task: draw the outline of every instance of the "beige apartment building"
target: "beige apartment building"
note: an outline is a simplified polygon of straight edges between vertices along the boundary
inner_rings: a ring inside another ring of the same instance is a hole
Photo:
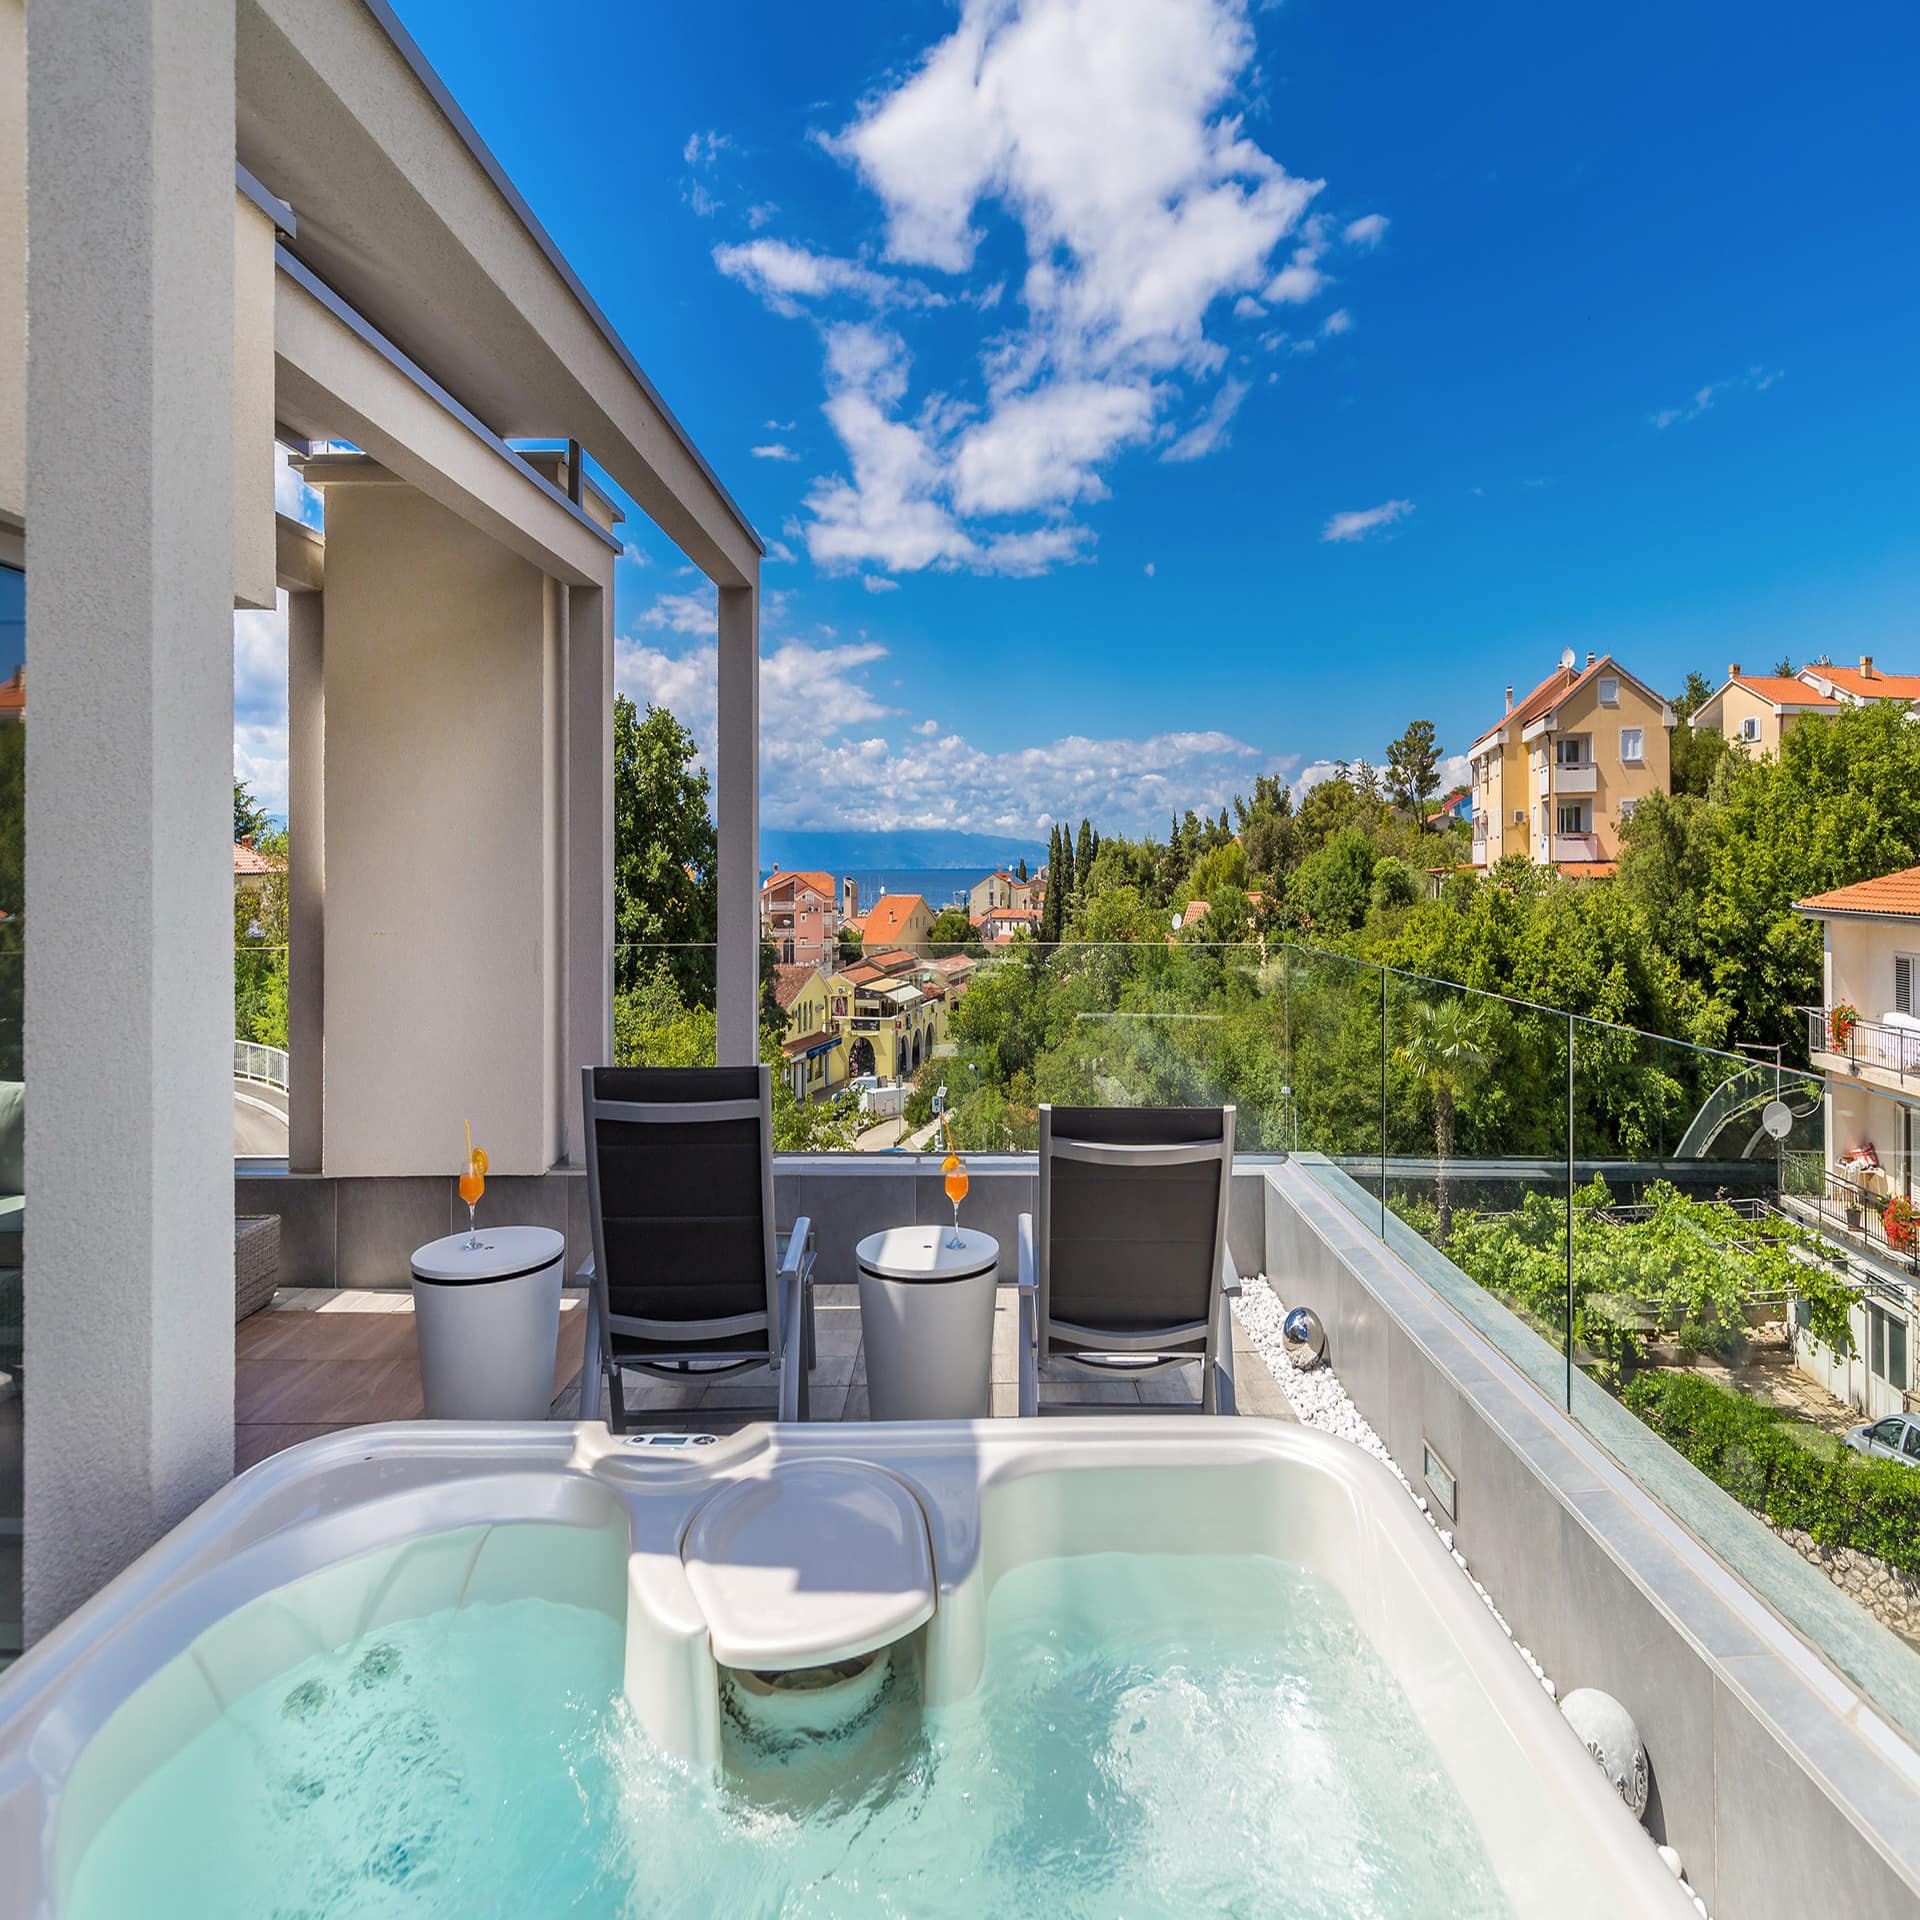
[[[969,891],[968,911],[970,920],[977,923],[987,914],[997,909],[1033,910],[1037,904],[1035,887],[1031,881],[1019,878],[1004,870],[998,870],[982,878]]]
[[[1801,676],[1748,675],[1737,662],[1729,664],[1727,681],[1696,709],[1689,721],[1695,731],[1719,733],[1731,743],[1742,743],[1751,754],[1770,755],[1776,752],[1784,735],[1802,718],[1810,714],[1830,717],[1840,710],[1841,703]]]
[[[1874,1280],[1854,1314],[1855,1352],[1848,1356],[1803,1352],[1802,1359],[1833,1390],[1874,1418],[1918,1405],[1915,1361],[1920,1355],[1920,1289],[1912,1279],[1912,1249],[1894,1244],[1898,1202],[1915,1200],[1915,1150],[1920,1147],[1920,867],[1912,867],[1800,901],[1797,910],[1823,924],[1823,1003],[1807,1010],[1809,1060],[1824,1082],[1824,1183],[1827,1201],[1876,1256]]]
[[[1473,863],[1485,869],[1505,857],[1518,856],[1582,878],[1605,873],[1618,857],[1620,829],[1644,797],[1669,790],[1674,711],[1662,696],[1625,671],[1611,656],[1588,654],[1583,668],[1569,651],[1559,667],[1517,705],[1509,686],[1506,714],[1469,749],[1473,810]]]
[[[1847,706],[1866,706],[1892,701],[1920,701],[1920,675],[1886,673],[1878,668],[1873,655],[1861,655],[1856,666],[1843,667],[1824,660],[1804,667],[1792,676],[1744,674],[1739,663],[1729,665],[1727,681],[1702,703],[1690,720],[1695,730],[1718,732],[1731,743],[1743,744],[1752,755],[1772,755],[1789,729],[1805,716],[1831,717]]]

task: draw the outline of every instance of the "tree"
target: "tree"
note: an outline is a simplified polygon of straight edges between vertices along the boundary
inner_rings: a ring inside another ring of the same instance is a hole
[[[1095,852],[1095,838],[1089,820],[1083,816],[1078,832],[1075,863],[1077,881],[1083,885],[1091,871]]]
[[[1706,676],[1695,669],[1687,674],[1681,693],[1672,702],[1678,717],[1686,721],[1711,696],[1713,689]]]
[[[1388,750],[1388,785],[1390,796],[1414,816],[1417,827],[1426,830],[1428,804],[1438,791],[1440,754],[1431,720],[1414,720]]]
[[[1790,656],[1783,656],[1774,666],[1774,673],[1777,677],[1790,679],[1794,677],[1796,671],[1791,660]]]
[[[256,802],[247,784],[236,777],[233,782],[234,806],[234,824],[233,837],[236,844],[245,841],[257,842],[271,831],[271,818]]]
[[[1020,883],[1028,880],[1028,869],[1026,860],[1022,855],[1016,864],[1015,877]]]
[[[1234,807],[1248,872],[1255,880],[1271,884],[1283,879],[1293,860],[1293,809],[1290,789],[1277,774],[1257,775],[1251,804],[1235,796]]]
[[[691,733],[667,710],[649,705],[643,719],[631,699],[616,697],[614,723],[614,863],[616,992],[634,988],[655,961],[663,962],[688,1006],[713,1004],[713,948],[717,932],[717,844],[708,806],[709,775],[695,765],[696,748]]]
[[[1443,999],[1420,1001],[1413,1007],[1409,1032],[1396,1055],[1423,1085],[1433,1102],[1437,1168],[1438,1244],[1444,1248],[1451,1236],[1453,1214],[1449,1163],[1453,1151],[1458,1104],[1472,1099],[1488,1069],[1487,1006],[1462,995],[1449,995]]]
[[[957,946],[977,942],[977,937],[971,921],[964,908],[950,907],[945,909],[935,918],[928,937],[932,944]]]

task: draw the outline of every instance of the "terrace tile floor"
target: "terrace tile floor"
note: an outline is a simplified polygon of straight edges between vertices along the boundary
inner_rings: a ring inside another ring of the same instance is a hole
[[[280,1289],[269,1307],[236,1327],[235,1470],[241,1471],[287,1446],[348,1426],[423,1417],[411,1295],[401,1291]],[[625,1397],[631,1424],[655,1429],[725,1433],[773,1415],[777,1399],[775,1376],[762,1367],[707,1384],[671,1382],[627,1373]],[[814,1421],[859,1421],[870,1417],[856,1286],[848,1284],[816,1287],[817,1363],[809,1378]],[[1039,1385],[1042,1414],[1095,1412],[1146,1405],[1160,1411],[1199,1407],[1198,1363],[1136,1381],[1093,1381],[1074,1369],[1050,1369]],[[578,1418],[585,1317],[583,1295],[570,1290],[564,1297],[552,1410],[556,1418]],[[1018,1404],[1018,1317],[1016,1292],[1002,1287],[995,1319],[991,1412],[1014,1418]],[[1259,1354],[1235,1325],[1235,1372],[1239,1412],[1291,1420],[1292,1411]]]

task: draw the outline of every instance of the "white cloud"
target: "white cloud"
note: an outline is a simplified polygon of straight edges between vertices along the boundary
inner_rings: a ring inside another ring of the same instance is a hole
[[[1320,536],[1322,542],[1352,542],[1360,540],[1403,519],[1415,510],[1413,502],[1395,498],[1373,508],[1336,513],[1325,524]]]
[[[240,610],[233,614],[234,777],[247,783],[257,802],[269,813],[284,817],[288,808],[287,728],[287,594],[278,592],[273,610]]]
[[[1390,224],[1388,217],[1378,214],[1370,214],[1355,219],[1346,225],[1341,236],[1347,245],[1370,250],[1378,247],[1384,238]]]
[[[757,293],[773,311],[792,318],[803,312],[801,301],[848,294],[879,308],[895,304],[938,307],[947,304],[946,297],[928,290],[922,283],[881,274],[853,260],[814,251],[772,239],[756,239],[744,243],[715,246],[712,258],[721,272]]]
[[[650,629],[682,634],[711,633],[717,631],[717,593],[710,584],[685,593],[663,593],[637,615],[636,624]]]
[[[870,574],[863,576],[862,583],[868,594],[877,595],[897,591],[899,586],[899,581],[882,575]]]
[[[1322,322],[1319,330],[1321,337],[1329,337],[1341,335],[1351,331],[1353,324],[1351,316],[1347,309],[1341,308],[1336,310]]]
[[[763,422],[764,430],[782,434],[792,432],[798,424],[796,420],[782,421],[770,418]]]
[[[1237,792],[1247,792],[1256,773],[1281,768],[1248,743],[1226,732],[1170,732],[1143,739],[1060,738],[1041,746],[995,751],[980,748],[931,717],[907,724],[867,685],[869,671],[885,674],[886,649],[874,642],[836,643],[818,638],[781,640],[762,658],[762,819],[771,826],[886,829],[908,827],[1043,834],[1054,818],[1090,815],[1115,832],[1162,831],[1168,812],[1191,805],[1216,812]],[[630,697],[667,706],[691,729],[704,763],[711,766],[715,702],[715,649],[709,641],[678,652],[630,636],[618,644],[615,684]]]
[[[621,549],[620,559],[636,567],[644,568],[652,564],[651,557],[633,542],[624,542]]]
[[[699,218],[707,218],[721,210],[725,203],[714,190],[711,181],[719,155],[733,145],[730,137],[713,130],[695,131],[689,137],[683,149],[683,161],[692,171],[682,180],[682,199]]]
[[[751,450],[752,457],[758,459],[785,462],[797,461],[800,457],[792,448],[783,443],[770,443],[753,446]]]
[[[1144,575],[1148,577],[1153,577],[1156,572],[1156,567],[1154,562],[1150,561],[1144,564],[1143,571]]]
[[[1004,329],[976,342],[973,373],[948,368],[910,403],[906,343],[865,316],[945,304],[992,307],[1004,283],[943,295],[904,275],[767,237],[715,249],[715,264],[783,314],[812,313],[827,345],[826,414],[844,449],[846,470],[817,478],[808,494],[806,538],[814,560],[828,569],[1035,571],[1086,556],[1090,535],[1065,515],[1108,494],[1110,468],[1127,450],[1167,438],[1186,460],[1224,443],[1224,424],[1243,396],[1221,380],[1228,353],[1206,330],[1217,301],[1257,318],[1262,286],[1295,303],[1320,291],[1326,232],[1305,214],[1322,183],[1296,177],[1247,135],[1238,108],[1257,53],[1243,0],[962,0],[957,22],[904,77],[881,87],[824,147],[849,162],[885,212],[885,261],[909,273],[970,274],[987,219],[1004,214],[1019,228],[1027,257]],[[1275,252],[1295,235],[1291,262],[1275,273]],[[1038,513],[1038,524],[983,524]]]
[[[784,541],[776,538],[768,543],[764,557],[766,562],[772,564],[793,564],[796,560],[796,556],[792,548]]]
[[[1246,383],[1230,379],[1219,390],[1212,404],[1197,422],[1170,444],[1160,456],[1164,462],[1177,463],[1191,462],[1205,457],[1226,441],[1230,424],[1249,390]]]
[[[1263,317],[1267,310],[1259,301],[1250,295],[1242,294],[1236,300],[1232,310],[1236,318],[1249,319]]]
[[[1649,415],[1650,423],[1658,430],[1663,431],[1675,424],[1692,421],[1709,410],[1723,397],[1744,392],[1764,393],[1784,376],[1784,369],[1764,370],[1756,365],[1741,376],[1700,387],[1685,405],[1664,409]]]

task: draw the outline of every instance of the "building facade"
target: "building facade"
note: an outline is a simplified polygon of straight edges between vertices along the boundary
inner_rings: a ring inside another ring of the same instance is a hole
[[[969,891],[967,907],[969,919],[977,923],[989,912],[996,909],[1031,909],[1036,905],[1035,888],[1033,881],[1018,878],[1004,870],[998,870],[977,882]]]
[[[807,966],[831,966],[836,962],[841,921],[838,885],[833,877],[823,872],[782,872],[776,869],[762,886],[760,893],[761,939],[773,946],[778,963]]]
[[[1737,662],[1729,664],[1727,680],[1696,709],[1689,723],[1695,731],[1715,733],[1757,755],[1772,755],[1793,725],[1808,714],[1829,716],[1840,711],[1840,703],[1800,676],[1748,675]]]
[[[883,894],[857,923],[866,949],[875,953],[901,948],[924,953],[929,945],[935,915],[922,895],[915,893]]]
[[[1671,732],[1677,717],[1665,699],[1608,657],[1589,654],[1584,668],[1567,659],[1516,706],[1509,686],[1507,712],[1469,750],[1474,865],[1484,869],[1512,855],[1578,876],[1607,871],[1618,856],[1621,828],[1647,794],[1670,790]]]
[[[834,974],[831,980],[831,1015],[835,1031],[845,1037],[846,1073],[850,1079],[872,1074],[885,1084],[909,1080],[945,1037],[949,988],[945,974],[912,952],[898,949],[878,953]]]
[[[1818,1355],[1813,1370],[1830,1387],[1874,1418],[1917,1405],[1915,1363],[1920,1346],[1920,1278],[1916,1278],[1912,1229],[1902,1225],[1903,1209],[1916,1203],[1915,1156],[1920,1147],[1920,866],[1804,899],[1797,910],[1820,922],[1823,930],[1823,1004],[1807,1010],[1809,1060],[1824,1082],[1824,1197],[1838,1222],[1860,1238],[1869,1259],[1855,1273],[1864,1285],[1852,1356]]]
[[[817,964],[777,963],[773,994],[785,1017],[782,1047],[784,1074],[796,1098],[807,1101],[830,1098],[848,1079],[846,1038],[834,1025],[831,1012],[833,993],[829,970]]]

